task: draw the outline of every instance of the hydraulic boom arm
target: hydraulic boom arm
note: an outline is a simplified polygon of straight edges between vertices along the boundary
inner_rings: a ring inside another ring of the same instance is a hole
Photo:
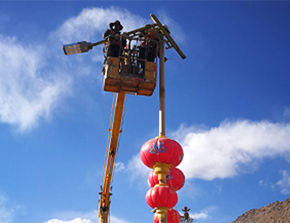
[[[109,210],[110,206],[110,196],[112,195],[110,192],[111,183],[112,179],[112,175],[114,167],[114,163],[115,161],[118,143],[119,133],[120,135],[121,130],[120,130],[123,111],[123,108],[125,96],[125,91],[120,91],[117,95],[117,99],[116,101],[114,114],[112,127],[111,131],[111,135],[110,139],[109,148],[107,156],[106,167],[103,184],[102,189],[100,193],[99,208],[99,222],[102,223],[108,223]]]

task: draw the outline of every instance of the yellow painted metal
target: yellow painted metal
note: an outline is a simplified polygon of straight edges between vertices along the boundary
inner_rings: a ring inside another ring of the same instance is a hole
[[[146,64],[145,67],[145,80],[153,83],[156,83],[157,71],[157,64],[153,62],[146,61],[145,64]]]
[[[108,57],[105,64],[104,75],[104,91],[117,92],[124,91],[128,93],[137,94],[135,95],[151,96],[154,91],[156,86],[157,72],[157,63],[145,61],[145,80],[141,78],[140,74],[131,74],[124,72],[119,72],[120,59],[116,57]]]
[[[113,120],[113,124],[112,126],[109,147],[106,164],[106,171],[104,176],[104,180],[102,188],[102,191],[100,192],[99,209],[99,222],[102,223],[108,223],[109,210],[110,206],[110,196],[112,195],[110,192],[111,183],[112,179],[112,175],[115,161],[119,136],[121,129],[120,130],[123,112],[123,106],[125,98],[125,94],[127,94],[123,91],[120,91],[117,95]]]
[[[167,213],[169,208],[167,207],[160,207],[156,208],[152,211],[155,212],[158,214],[159,219],[159,223],[163,223],[167,222]]]
[[[166,183],[166,174],[167,176],[170,168],[171,168],[171,164],[163,163],[161,163],[157,162],[153,167],[153,168],[155,172],[155,174],[159,175],[158,176],[158,179],[159,183],[163,184]]]
[[[119,78],[119,63],[120,59],[117,57],[108,57],[105,64],[105,74],[109,77],[115,78]]]
[[[155,138],[169,138],[163,135],[160,135]]]

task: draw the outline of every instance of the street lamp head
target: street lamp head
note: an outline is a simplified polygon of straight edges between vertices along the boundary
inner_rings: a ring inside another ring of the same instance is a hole
[[[65,55],[69,55],[81,53],[87,52],[92,49],[93,46],[92,43],[84,41],[80,42],[69,44],[63,46],[63,50],[65,54]]]

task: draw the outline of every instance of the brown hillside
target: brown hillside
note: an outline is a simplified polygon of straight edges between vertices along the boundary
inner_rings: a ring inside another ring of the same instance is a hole
[[[234,221],[231,223],[290,223],[290,198],[289,198],[282,202],[277,201],[266,206],[258,209],[253,209],[249,211],[246,212],[240,216]]]

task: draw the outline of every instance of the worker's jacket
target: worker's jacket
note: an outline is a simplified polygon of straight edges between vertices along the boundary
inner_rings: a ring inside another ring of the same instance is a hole
[[[145,38],[146,39],[142,41],[140,45],[142,47],[155,47],[156,45],[157,40],[156,33],[153,29],[149,29]]]
[[[122,39],[122,42],[120,38],[121,33],[120,32],[116,32],[110,29],[108,29],[108,31],[107,29],[103,35],[103,38],[107,38],[105,37],[109,36],[109,41],[105,41],[107,42],[105,43],[107,46],[110,45],[119,45],[122,49],[126,44],[126,40]]]

